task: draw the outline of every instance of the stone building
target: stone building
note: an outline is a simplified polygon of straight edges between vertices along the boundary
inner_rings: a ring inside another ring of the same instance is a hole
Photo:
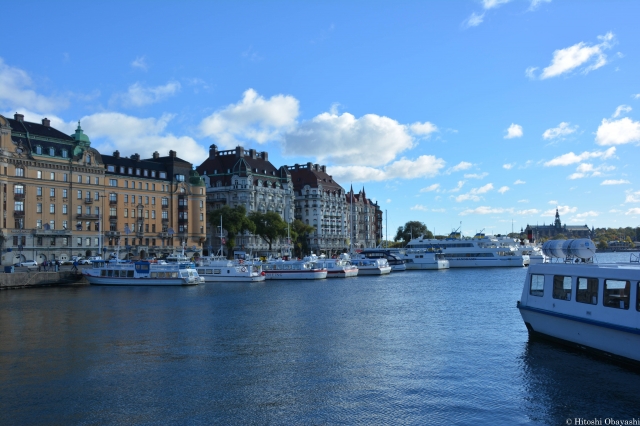
[[[344,190],[326,171],[326,166],[308,163],[304,165],[294,164],[296,165],[288,167],[293,184],[295,201],[295,217],[308,225],[314,226],[316,230],[308,239],[308,246],[313,253],[324,253],[328,255],[342,252],[349,248],[349,237],[347,217],[348,210]]]
[[[382,239],[383,223],[383,217],[382,212],[377,203],[367,198],[364,187],[359,193],[355,194],[352,186],[350,190],[346,195],[346,201],[348,210],[348,220],[351,225],[350,239],[354,249],[374,248],[379,244]]]
[[[141,209],[136,205],[136,220],[124,220],[124,196],[169,198],[176,211],[168,211],[168,226],[179,226],[179,195],[183,189],[188,196],[188,210],[194,214],[187,218],[195,225],[181,236],[189,245],[203,240],[204,222],[200,222],[197,207],[205,197],[203,184],[197,175],[190,176],[191,165],[186,162],[158,157],[152,165],[122,165],[92,148],[89,137],[84,133],[79,122],[75,134],[67,135],[52,127],[46,118],[40,123],[25,122],[22,114],[15,114],[13,119],[0,116],[0,183],[3,193],[1,234],[2,248],[2,265],[9,265],[22,260],[33,259],[39,262],[46,260],[70,260],[72,256],[90,256],[115,250],[117,232],[125,233],[125,224],[136,225],[134,251],[141,255],[158,251],[162,240],[159,236],[154,247],[152,232],[145,226],[155,224],[159,234],[162,224],[160,218],[162,209],[158,207],[158,221],[147,220],[147,206],[143,197],[142,232],[137,221]],[[167,251],[176,248],[174,239],[165,239]],[[136,189],[124,186],[125,177],[136,184]],[[107,207],[109,211],[108,231],[101,222],[107,223],[106,216]],[[181,176],[193,178],[185,182],[180,182]],[[103,231],[111,232],[111,247],[107,235]],[[125,172],[120,174],[120,167],[125,167]],[[144,246],[144,250],[138,250],[137,246]]]
[[[195,169],[206,181],[207,211],[211,211],[226,205],[232,207],[243,205],[248,213],[255,211],[265,213],[269,211],[277,212],[285,222],[292,223],[294,216],[293,189],[291,175],[285,166],[277,168],[268,161],[268,152],[258,152],[253,149],[245,150],[241,145],[232,150],[219,151],[216,145],[211,145],[208,158]],[[236,236],[236,247],[241,250],[251,251],[255,254],[267,252],[269,246],[262,238],[248,233]],[[221,247],[221,234],[218,226],[209,224],[205,246],[211,248],[211,252],[218,252]],[[272,245],[272,251],[285,252],[290,248],[284,238]]]
[[[547,225],[527,225],[524,232],[529,240],[534,242],[542,238],[552,239],[559,234],[563,234],[566,238],[590,238],[593,234],[593,230],[588,227],[588,225],[570,225],[562,224],[560,218],[558,209],[556,209],[555,219],[553,224]]]

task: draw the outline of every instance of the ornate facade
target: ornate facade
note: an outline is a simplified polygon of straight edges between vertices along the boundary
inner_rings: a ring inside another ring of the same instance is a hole
[[[553,224],[540,226],[538,225],[527,225],[524,231],[530,241],[536,241],[541,238],[545,238],[549,239],[553,238],[559,234],[563,234],[568,238],[574,237],[583,238],[591,238],[593,231],[586,225],[570,225],[562,224],[560,218],[558,209],[556,209],[555,220]]]
[[[69,260],[72,255],[87,256],[115,251],[118,237],[125,233],[125,225],[129,225],[130,241],[121,247],[128,246],[130,254],[144,256],[173,250],[180,241],[186,241],[189,246],[198,248],[204,238],[204,188],[202,181],[191,169],[191,165],[173,155],[140,161],[137,155],[126,161],[138,164],[125,165],[110,156],[103,156],[91,146],[90,138],[83,132],[79,122],[75,134],[67,135],[51,127],[48,119],[43,119],[41,124],[24,121],[23,115],[16,113],[13,119],[0,116],[0,183],[3,193],[1,233],[3,238],[2,264],[9,265],[25,259],[44,260]],[[184,231],[171,238],[162,237],[162,207],[159,203],[156,214],[144,197],[161,199],[167,197],[172,210],[167,209],[168,225],[180,230],[180,202],[192,214],[182,223]],[[123,209],[135,207],[135,218],[125,219]],[[138,198],[139,203],[124,205],[125,196]],[[199,220],[198,206],[202,206],[203,220]],[[126,180],[136,187],[124,187]],[[155,224],[156,232],[151,232]],[[120,167],[125,167],[123,174]]]
[[[359,193],[355,194],[352,186],[350,190],[346,195],[346,201],[348,205],[348,219],[351,226],[351,232],[350,237],[354,249],[374,248],[382,241],[383,219],[382,212],[377,203],[367,198],[364,187]]]

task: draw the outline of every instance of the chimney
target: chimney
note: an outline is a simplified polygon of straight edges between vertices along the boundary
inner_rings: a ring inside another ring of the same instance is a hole
[[[240,146],[237,146],[235,150],[236,154],[236,158],[239,158],[243,156],[244,148]]]
[[[113,154],[114,158],[120,158],[120,154],[118,150],[116,150]]]
[[[44,125],[46,127],[50,127],[50,120],[48,118],[44,118],[43,120],[42,118],[42,125]]]
[[[210,145],[209,154],[209,158],[212,158],[216,156],[218,152],[217,146],[215,144],[211,144],[213,145]]]
[[[299,170],[299,166],[300,168],[299,164],[296,163],[294,166],[295,170]]]
[[[320,166],[318,164],[314,164],[314,168],[317,172],[318,171],[320,170]]]
[[[153,154],[153,159],[157,159],[159,158],[159,154],[158,151],[155,151]]]
[[[326,173],[326,165],[322,165],[321,167],[321,171]]]
[[[17,121],[21,121],[20,122],[24,121],[24,115],[22,114],[18,114],[17,111],[14,115],[14,119]]]
[[[137,161],[141,160],[140,159],[140,155],[137,153],[136,153],[130,157],[132,158],[130,159]]]
[[[268,161],[268,153],[265,151],[260,154],[262,159],[266,161]]]
[[[170,150],[169,152],[169,156],[173,158],[176,158],[176,151]]]
[[[249,150],[250,156],[252,159],[256,158],[256,151],[255,149],[251,149]]]

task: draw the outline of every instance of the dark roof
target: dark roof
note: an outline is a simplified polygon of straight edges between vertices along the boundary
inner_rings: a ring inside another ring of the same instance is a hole
[[[271,177],[278,180],[285,177],[281,171],[268,161],[266,153],[258,153],[254,150],[244,150],[242,147],[238,147],[234,150],[224,151],[210,150],[210,155],[203,163],[196,167],[196,171],[202,176],[219,176],[229,174],[236,174],[240,176],[246,176],[250,173],[253,175],[259,175]]]
[[[345,191],[338,183],[334,181],[332,176],[326,173],[326,168],[323,166],[314,165],[310,163],[304,166],[296,165],[288,168],[288,170],[291,175],[293,185],[295,191],[300,191],[306,184],[313,188],[318,188],[321,184],[324,190]]]
[[[65,141],[74,142],[73,137],[67,135],[56,129],[52,127],[43,125],[41,124],[23,121],[19,121],[14,119],[7,118],[8,121],[13,130],[17,132],[29,132],[30,135],[35,135],[44,137],[60,139]]]

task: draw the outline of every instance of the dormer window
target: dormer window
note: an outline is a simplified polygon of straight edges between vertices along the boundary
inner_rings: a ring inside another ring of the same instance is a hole
[[[42,154],[42,147],[40,146],[36,146],[36,154]]]
[[[55,156],[55,149],[53,148],[49,148],[49,155],[51,156]]]
[[[87,164],[91,164],[91,157],[90,155],[86,155],[86,162]]]
[[[64,158],[68,158],[68,151],[65,149],[64,148],[61,152],[61,156]]]
[[[176,174],[175,177],[176,181],[181,182],[185,181],[184,180],[184,175],[178,174]]]

